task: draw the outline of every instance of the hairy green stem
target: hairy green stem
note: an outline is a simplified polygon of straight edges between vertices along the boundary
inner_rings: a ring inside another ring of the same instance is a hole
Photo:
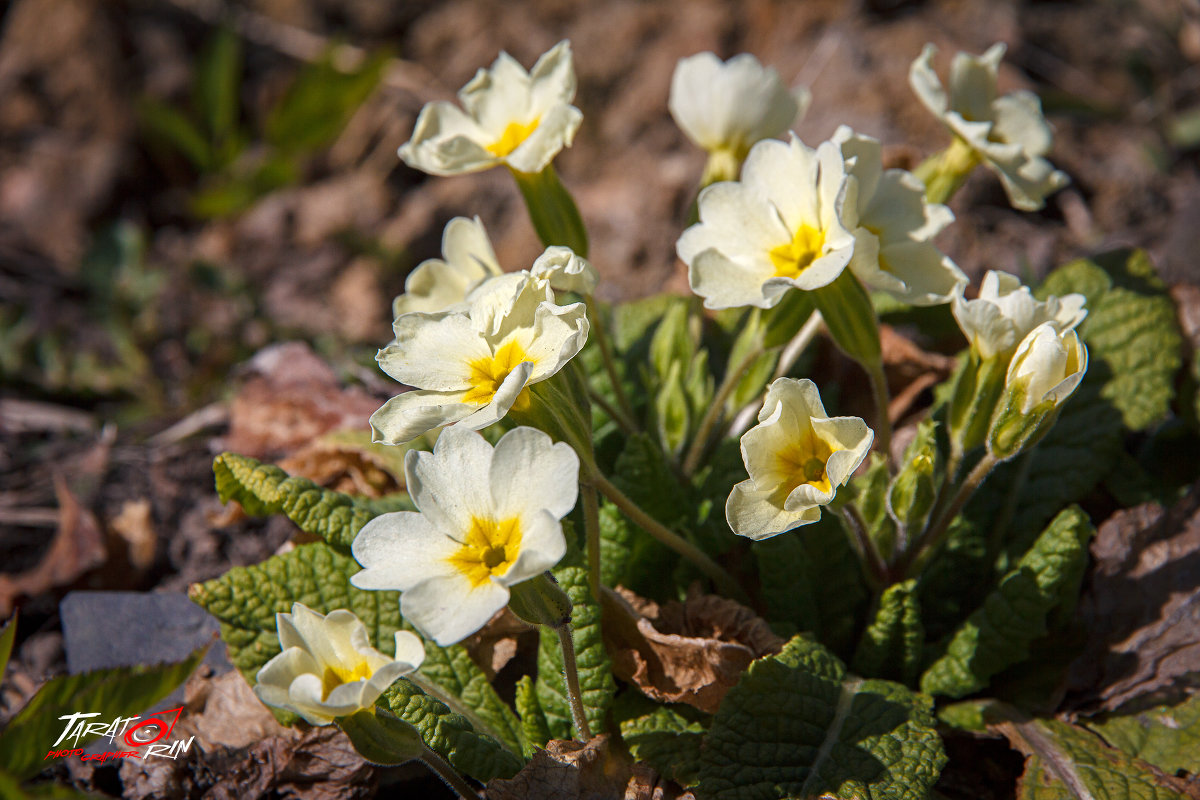
[[[891,449],[892,427],[888,412],[889,396],[885,372],[881,361],[869,365],[865,365],[877,411],[875,440],[879,450],[890,463],[891,459]]]
[[[427,746],[423,746],[423,751],[420,757],[422,761],[446,783],[449,788],[465,800],[478,798],[478,792],[444,759],[438,754]]]
[[[588,393],[589,399],[598,406],[614,421],[624,434],[631,436],[638,432],[631,420],[627,419],[623,413],[604,398],[599,392],[592,388],[589,388]]]
[[[859,552],[871,584],[877,589],[887,585],[888,567],[868,531],[867,526],[858,508],[852,502],[846,504],[840,512],[840,516],[855,545],[855,549]]]
[[[690,477],[699,466],[700,461],[707,449],[712,432],[723,413],[725,404],[747,370],[765,351],[762,346],[755,346],[745,356],[741,362],[727,372],[710,405],[700,423],[682,464],[681,468],[684,475]]]
[[[979,461],[959,486],[952,498],[915,544],[902,560],[897,571],[902,578],[915,577],[944,541],[949,532],[952,523],[969,499],[999,462],[991,453],[985,453]]]
[[[805,323],[781,351],[780,360],[771,379],[771,383],[780,378],[786,376],[800,356],[807,348],[820,330],[824,320],[819,311],[813,310]],[[733,420],[726,433],[727,437],[738,438],[749,428],[762,406],[762,397],[754,402],[744,407]]]
[[[598,490],[636,524],[661,543],[668,547],[690,562],[713,580],[718,587],[729,596],[743,602],[749,601],[746,593],[731,575],[695,545],[653,518],[598,471],[594,469],[590,479]]]
[[[567,691],[574,723],[581,740],[586,743],[593,737],[585,712],[583,704],[573,639],[573,632],[568,622],[553,628],[559,640],[562,652]],[[597,592],[597,601],[599,601],[599,592]]]
[[[600,532],[599,509],[597,493],[593,485],[585,483],[580,485],[580,491],[583,508],[583,514],[586,537],[586,544],[589,586],[594,597],[599,601],[600,597],[601,577]]]

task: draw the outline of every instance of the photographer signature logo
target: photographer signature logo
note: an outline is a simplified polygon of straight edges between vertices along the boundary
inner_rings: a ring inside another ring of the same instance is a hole
[[[110,722],[94,720],[102,712],[79,712],[58,717],[67,723],[43,760],[56,759],[78,755],[84,761],[104,761],[127,758],[175,758],[188,751],[195,737],[171,741],[167,740],[183,709],[181,706],[143,718],[139,716],[118,717]],[[131,748],[126,750],[90,753],[78,747],[81,740],[93,737],[107,738],[112,745]]]

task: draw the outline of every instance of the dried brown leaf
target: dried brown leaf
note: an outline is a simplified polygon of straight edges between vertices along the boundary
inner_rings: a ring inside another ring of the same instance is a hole
[[[683,702],[709,713],[714,713],[729,689],[736,684],[742,672],[757,658],[779,652],[783,643],[753,611],[731,600],[711,595],[693,595],[684,603],[672,602],[661,608],[620,587],[616,592],[606,591],[603,604],[604,632],[609,651],[613,654],[613,670],[618,677],[636,685],[649,697],[666,702]]]
[[[249,364],[251,373],[232,402],[230,417],[230,432],[224,446],[235,452],[256,458],[275,457],[296,451],[328,432],[345,428],[366,430],[368,417],[381,405],[377,399],[357,388],[342,389],[332,369],[305,344],[296,341],[269,346],[256,354]]]
[[[109,523],[110,528],[125,542],[129,561],[135,569],[144,571],[153,564],[156,552],[156,536],[152,517],[150,501],[146,499],[126,500],[119,513]]]
[[[461,642],[467,649],[473,662],[481,667],[489,681],[516,655],[519,647],[519,640],[522,635],[533,633],[535,627],[523,621],[506,607],[499,612],[479,631]]]
[[[242,674],[234,669],[214,677],[203,668],[192,675],[185,687],[185,711],[176,727],[183,736],[195,735],[197,747],[206,752],[244,748],[271,737],[293,735],[293,731],[280,725],[270,710],[261,703]]]
[[[246,750],[234,751],[226,758],[213,760],[209,765],[219,779],[205,796],[214,800],[257,800],[268,797],[301,797],[316,800],[342,800],[346,798],[366,798],[374,795],[377,782],[377,771],[356,752],[347,736],[335,726],[326,726],[299,733],[293,731],[257,742]]]
[[[926,351],[888,325],[880,325],[881,350],[889,385],[902,387],[894,392],[888,410],[889,419],[896,423],[909,412],[922,392],[947,378],[955,368],[955,358],[948,356]]]
[[[486,800],[620,800],[626,796],[626,787],[630,780],[630,762],[610,747],[607,735],[599,735],[585,744],[571,740],[550,740],[544,750],[539,750],[525,767],[511,779],[490,781],[486,788]]]
[[[6,618],[11,614],[18,597],[37,595],[72,583],[92,569],[104,563],[107,553],[101,528],[94,514],[82,506],[60,475],[55,475],[54,485],[59,507],[59,526],[53,541],[42,559],[34,568],[15,575],[0,574],[0,618]]]
[[[1080,602],[1080,613],[1088,634],[1088,647],[1072,666],[1069,686],[1082,694],[1076,704],[1082,708],[1112,710],[1133,699],[1178,685],[1188,674],[1200,672],[1200,524],[1200,483],[1169,511],[1154,502],[1117,512],[1101,526],[1090,548],[1095,564],[1091,585]]]

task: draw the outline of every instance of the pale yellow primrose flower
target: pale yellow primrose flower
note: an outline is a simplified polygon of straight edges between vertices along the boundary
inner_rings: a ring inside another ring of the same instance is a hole
[[[787,131],[807,110],[811,96],[806,88],[787,89],[774,68],[766,68],[751,54],[740,54],[724,62],[711,52],[704,52],[679,60],[673,75],[668,105],[671,115],[687,137],[709,153],[728,153],[738,162],[744,159],[752,146],[760,140],[778,137]]]
[[[542,171],[563,148],[570,145],[581,122],[583,113],[571,104],[575,94],[576,82],[569,42],[564,40],[541,56],[528,74],[514,58],[502,51],[489,70],[482,69],[457,93],[465,111],[446,101],[429,103],[420,111],[411,140],[400,147],[399,155],[409,166],[431,174],[445,176],[474,172],[502,164],[520,172],[535,173]]]
[[[1021,90],[997,98],[997,69],[1006,49],[1004,43],[996,43],[981,57],[959,52],[952,61],[948,95],[931,65],[937,48],[929,43],[910,67],[909,82],[920,101],[958,137],[967,143],[1000,178],[1012,205],[1020,210],[1036,210],[1044,206],[1044,197],[1069,183],[1066,173],[1056,170],[1044,157],[1052,147],[1052,132],[1043,115],[1039,99],[1032,92]]]
[[[340,609],[324,615],[296,602],[291,613],[276,614],[278,635],[283,651],[265,664],[256,675],[255,693],[264,704],[296,712],[312,725],[328,725],[336,718],[372,708],[377,698],[398,678],[414,671],[421,665],[425,654],[421,639],[408,631],[395,632],[395,657],[390,657],[371,647],[365,625],[351,611]]]
[[[1027,415],[1037,406],[1048,401],[1058,407],[1076,390],[1088,366],[1088,353],[1074,330],[1059,330],[1055,324],[1047,322],[1039,325],[1024,338],[1013,355],[1006,377],[1006,392],[1020,392],[1022,396],[1020,412]]]
[[[961,289],[952,301],[952,312],[972,347],[984,359],[1011,353],[1033,329],[1044,323],[1050,323],[1060,332],[1074,329],[1087,316],[1085,296],[1074,293],[1060,297],[1050,296],[1044,301],[1038,301],[1029,289],[1010,273],[990,271],[984,276],[977,300],[966,301]]]
[[[874,434],[862,419],[855,417],[827,417],[815,383],[806,379],[779,378],[768,389],[757,425],[742,436],[740,445],[743,460],[750,478],[734,486],[726,505],[727,522],[735,533],[756,540],[768,538],[820,519],[820,507],[834,500],[836,488],[848,480],[869,451]]]
[[[405,465],[408,490],[419,512],[392,512],[372,519],[359,532],[352,545],[353,556],[365,569],[351,576],[351,584],[363,590],[401,590],[401,614],[427,636],[446,647],[476,632],[510,600],[509,587],[536,576],[555,565],[567,551],[560,520],[574,508],[578,491],[578,457],[572,448],[531,427],[518,427],[503,436],[494,449],[478,434],[455,426],[442,432],[432,452],[409,451]]]
[[[381,368],[398,381],[417,388],[392,398],[370,418],[375,441],[400,445],[434,428],[455,423],[478,431],[504,417],[510,409],[529,402],[528,386],[553,376],[585,345],[589,328],[584,303],[556,306],[550,282],[520,271],[495,277],[474,290],[462,306],[435,313],[414,312],[398,317],[393,324],[395,340],[376,355]]]
[[[882,168],[882,149],[878,140],[855,132],[844,124],[835,132],[832,141],[840,146],[848,174],[857,181],[856,221],[854,253],[849,266],[856,276],[871,288],[889,293],[900,301],[920,306],[948,303],[968,278],[930,240],[954,220],[952,212],[944,205],[926,203],[924,185],[908,171]],[[843,222],[850,225],[852,214],[843,212]]]
[[[840,220],[847,182],[840,147],[827,141],[813,151],[793,135],[789,144],[771,139],[757,143],[744,164],[740,181],[715,183],[702,191],[698,199],[700,222],[687,229],[677,242],[678,255],[688,266],[692,291],[703,297],[707,309],[752,306],[771,309],[791,287],[812,291],[835,280],[850,261],[856,241]]]
[[[485,228],[479,218],[454,217],[444,228],[442,243],[443,259],[426,259],[412,271],[405,282],[405,293],[394,299],[393,316],[419,311],[432,312],[444,310],[463,302],[471,291],[488,278],[500,275],[502,271]]]

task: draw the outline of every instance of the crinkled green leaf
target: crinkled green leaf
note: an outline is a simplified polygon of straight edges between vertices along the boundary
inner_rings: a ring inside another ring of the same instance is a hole
[[[823,644],[841,654],[853,646],[855,632],[870,600],[870,594],[862,575],[860,563],[839,521],[830,514],[825,514],[820,521],[754,544],[753,549],[757,563],[767,620],[782,632],[808,631]]]
[[[1018,723],[1008,723],[1000,728],[1015,747],[1026,755],[1025,771],[1017,786],[1017,800],[1077,800],[1094,798],[1098,800],[1184,800],[1190,795],[1182,779],[1172,778],[1148,764],[1107,746],[1091,732],[1055,719],[1040,719]]]
[[[1073,505],[1059,514],[1036,541],[1033,546],[952,636],[944,654],[933,663],[921,677],[921,688],[925,693],[961,697],[984,688],[995,673],[1028,657],[1030,643],[1047,632],[1047,618],[1054,609],[1074,602],[1087,560],[1087,545],[1094,531],[1085,513]]]
[[[672,308],[681,305],[686,307],[688,300],[678,295],[664,293],[617,305],[612,311],[612,336],[614,345],[621,353],[626,353],[641,345],[649,348],[649,335],[670,312]]]
[[[700,721],[688,718],[671,706],[661,706],[649,713],[622,721],[620,725],[621,736],[635,759],[647,763],[663,776],[686,786],[696,783],[699,765],[701,740],[707,728]]]
[[[368,521],[381,513],[412,507],[405,495],[372,501],[324,489],[306,478],[290,476],[278,467],[261,463],[251,458],[225,452],[214,460],[214,470],[217,491],[222,501],[237,500],[250,515],[261,516],[276,513],[286,514],[301,530],[320,536],[333,546],[348,551],[358,530]]]
[[[853,480],[851,485],[852,495],[867,527],[868,533],[885,559],[890,557],[895,548],[897,530],[895,521],[888,512],[887,501],[891,479],[887,460],[880,453],[871,453],[868,470]]]
[[[467,718],[450,710],[445,704],[423,692],[409,681],[402,679],[395,682],[377,701],[377,705],[387,709],[417,729],[426,745],[446,759],[459,771],[484,783],[494,778],[511,778],[523,765],[521,759],[501,746],[494,738],[475,732]]]
[[[577,665],[583,705],[593,733],[602,733],[607,727],[607,714],[612,702],[615,686],[611,670],[611,661],[605,648],[601,631],[601,611],[588,586],[586,568],[568,565],[555,568],[553,574],[573,604],[572,624]],[[558,636],[548,628],[539,628],[538,674],[536,696],[545,717],[552,738],[568,739],[573,737],[573,727],[563,673],[563,662]]]
[[[1111,376],[1101,395],[1121,411],[1126,427],[1138,431],[1167,416],[1173,395],[1175,375],[1182,365],[1181,340],[1173,302],[1145,251],[1119,250],[1096,257],[1072,262],[1054,271],[1039,289],[1039,295],[1079,292],[1087,297],[1088,316],[1077,329],[1089,348],[1090,370],[1099,363],[1106,365]]]
[[[524,746],[523,753],[527,758],[532,756],[536,748],[543,748],[551,737],[547,720],[538,700],[533,679],[528,675],[523,675],[516,684],[515,703],[522,727]]]
[[[419,673],[466,706],[483,724],[472,720],[476,729],[494,736],[514,752],[523,752],[524,744],[522,725],[512,710],[497,694],[484,673],[471,659],[466,649],[460,645],[439,647],[431,641],[426,641],[426,658]]]
[[[942,743],[934,727],[930,699],[893,682],[861,679],[848,675],[842,662],[819,644],[800,636],[793,638],[779,655],[756,660],[725,698],[701,746],[698,795],[715,800],[768,800],[775,798],[871,798],[875,800],[925,800],[946,761]]]
[[[1200,693],[1176,705],[1155,707],[1138,713],[1108,716],[1102,719],[1087,721],[1086,726],[1100,735],[1110,745],[1129,755],[1150,763],[1172,775],[1181,769],[1192,774],[1200,774]]]
[[[184,682],[204,657],[208,649],[206,644],[179,662],[150,666],[124,667],[56,677],[46,682],[10,721],[0,736],[0,762],[8,774],[18,780],[26,780],[36,775],[48,764],[42,759],[63,730],[64,724],[60,717],[79,712],[99,712],[101,720],[110,721],[119,716],[126,717],[142,713],[163,699]],[[82,746],[96,737],[81,737],[77,744]]]
[[[920,606],[915,592],[916,580],[909,580],[889,586],[881,595],[875,616],[860,640],[852,662],[852,668],[860,675],[898,680],[912,686],[920,672],[924,634],[920,613]]]

